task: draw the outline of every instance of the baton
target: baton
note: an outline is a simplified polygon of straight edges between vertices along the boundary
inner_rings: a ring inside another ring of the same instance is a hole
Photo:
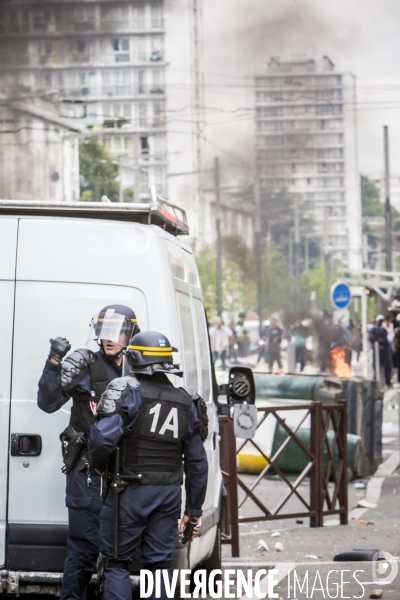
[[[118,559],[119,551],[119,493],[120,491],[118,487],[117,480],[119,479],[120,463],[120,448],[116,446],[115,453],[115,457],[113,478],[115,487],[113,489],[114,496],[113,505],[113,558],[114,560]]]

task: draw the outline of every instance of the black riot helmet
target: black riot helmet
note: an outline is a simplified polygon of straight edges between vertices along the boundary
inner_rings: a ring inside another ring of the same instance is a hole
[[[109,340],[115,342],[121,345],[123,349],[127,348],[132,337],[140,331],[135,313],[132,309],[124,305],[114,304],[105,307],[97,314],[92,318],[88,341],[96,339],[103,353],[101,340]],[[118,355],[111,358],[116,358],[122,354],[122,350]]]
[[[138,333],[132,338],[127,351],[127,357],[132,373],[151,375],[156,372],[160,372],[175,375],[182,377],[184,373],[173,363],[173,353],[177,350],[172,347],[167,337],[159,332],[149,331]]]

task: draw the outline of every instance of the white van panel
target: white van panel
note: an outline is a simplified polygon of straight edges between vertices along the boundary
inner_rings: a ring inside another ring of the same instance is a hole
[[[142,291],[146,299],[148,312],[148,329],[165,333],[173,346],[180,347],[179,329],[173,303],[171,277],[159,235],[174,238],[156,226],[98,220],[42,218],[24,218],[20,220],[18,246],[17,280],[34,281],[53,281],[76,282],[136,287]],[[143,324],[139,321],[140,328],[144,329]]]
[[[4,565],[5,555],[5,528],[7,504],[7,478],[8,456],[9,424],[9,412],[11,380],[11,360],[14,296],[14,289],[15,285],[14,281],[0,281],[0,312],[1,316],[0,321],[0,382],[0,566]]]
[[[131,285],[131,280],[134,275],[136,263],[142,261],[142,256],[147,254],[149,247],[155,236],[153,231],[150,227],[138,224],[77,219],[59,220],[49,218],[47,219],[21,219],[20,224],[18,248],[17,280],[58,281],[96,283],[105,283],[109,285]]]
[[[49,349],[49,339],[60,335],[70,340],[73,349],[85,346],[91,317],[105,305],[112,303],[122,303],[134,307],[143,330],[148,327],[148,317],[145,297],[140,290],[128,287],[104,285],[41,282],[16,282],[16,293],[13,372],[11,413],[11,433],[25,433],[42,435],[42,452],[40,456],[25,457],[15,456],[10,458],[9,481],[9,493],[12,500],[9,507],[9,522],[40,523],[64,523],[67,519],[64,498],[65,479],[61,471],[62,467],[59,435],[68,423],[70,410],[69,405],[51,415],[42,412],[36,405],[36,396],[38,383]],[[30,467],[24,468],[23,462],[28,462]]]
[[[15,280],[16,247],[18,226],[18,219],[14,218],[0,218],[0,280]]]

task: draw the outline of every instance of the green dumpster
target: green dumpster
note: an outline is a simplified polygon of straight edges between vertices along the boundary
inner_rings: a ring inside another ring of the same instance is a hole
[[[286,473],[296,474],[301,473],[309,462],[309,458],[299,445],[294,440],[290,440],[276,460],[274,462],[279,469]],[[360,436],[351,434],[347,434],[347,449],[348,467],[354,477],[358,476],[360,472],[361,450],[362,441]],[[289,435],[286,430],[278,423],[275,430],[271,452],[271,459]],[[310,448],[310,428],[300,428],[296,434],[306,447]],[[323,451],[323,465],[325,472],[328,464],[328,451],[325,443]],[[331,448],[335,433],[332,431],[327,431],[327,437]],[[334,454],[334,464],[336,469],[338,463],[338,450],[336,446]],[[274,473],[272,468],[270,474]]]
[[[342,382],[338,378],[332,377],[325,377],[309,375],[288,375],[282,376],[253,372],[256,389],[256,397],[261,399],[264,398],[289,399],[311,401],[319,401],[323,403],[334,403],[344,398]]]

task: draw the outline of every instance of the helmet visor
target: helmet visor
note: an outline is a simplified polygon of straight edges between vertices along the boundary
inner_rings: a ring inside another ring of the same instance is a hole
[[[108,340],[119,344],[124,347],[127,347],[132,336],[132,333],[137,321],[136,319],[129,318],[114,311],[114,309],[109,309],[105,312],[100,312],[94,316],[91,323],[88,341],[96,339],[99,341],[102,340]]]

